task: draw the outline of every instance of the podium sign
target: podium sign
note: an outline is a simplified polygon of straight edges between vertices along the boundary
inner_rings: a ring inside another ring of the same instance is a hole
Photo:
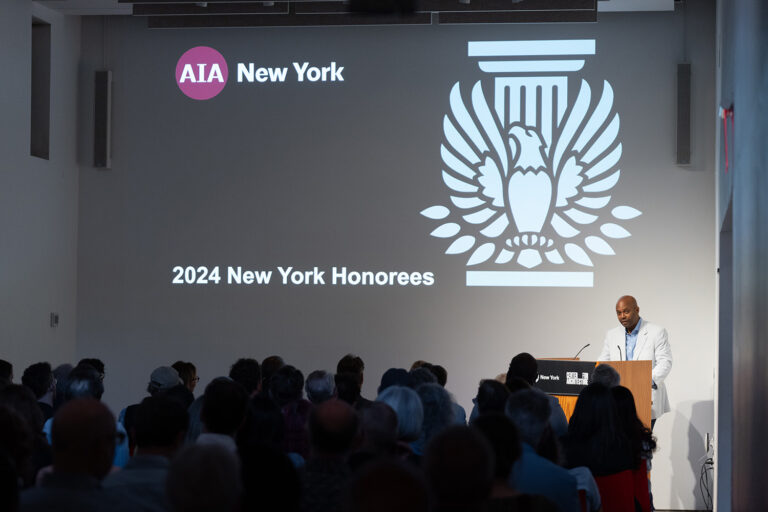
[[[582,389],[588,385],[590,381],[596,363],[576,360],[567,360],[537,359],[538,369],[538,377],[534,386],[539,389],[548,394],[567,396],[578,396]]]

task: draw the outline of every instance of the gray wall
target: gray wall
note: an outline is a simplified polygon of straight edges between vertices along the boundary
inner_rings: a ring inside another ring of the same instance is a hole
[[[141,398],[151,368],[180,359],[196,362],[203,385],[241,356],[263,357],[277,352],[307,373],[316,368],[333,369],[339,357],[352,350],[367,362],[364,394],[372,398],[383,370],[426,358],[449,368],[448,387],[468,409],[479,379],[502,373],[512,355],[525,350],[539,357],[571,355],[586,342],[593,343],[581,358],[596,359],[605,330],[616,325],[613,306],[618,295],[631,292],[639,298],[643,317],[668,327],[676,361],[668,382],[673,411],[655,426],[660,448],[654,459],[654,497],[657,508],[701,508],[697,487],[705,434],[713,431],[715,323],[714,162],[714,14],[711,2],[696,2],[687,12],[601,15],[599,23],[581,25],[397,27],[148,31],[140,19],[86,20],[83,25],[80,152],[90,154],[92,71],[106,67],[114,72],[113,170],[99,171],[85,166],[81,169],[78,277],[78,356],[99,356],[107,362],[106,400],[116,409]],[[465,258],[443,255],[447,244],[428,235],[436,224],[417,215],[423,208],[447,200],[440,176],[441,124],[451,86],[458,80],[467,88],[482,77],[466,54],[467,40],[550,38],[597,38],[598,55],[588,59],[583,75],[598,92],[604,78],[612,83],[621,120],[622,176],[610,204],[631,204],[644,214],[627,226],[634,236],[614,243],[617,257],[596,257],[594,289],[477,289],[464,286]],[[379,270],[435,271],[436,285],[428,288],[179,287],[170,285],[172,265],[329,266]],[[195,102],[180,94],[171,76],[179,55],[196,44],[214,46],[230,60],[230,85],[214,100]],[[285,66],[294,60],[345,64],[345,83],[337,86],[234,86],[235,60]],[[693,162],[688,168],[675,166],[676,64],[686,56],[693,68]]]
[[[732,99],[736,107],[733,167],[731,178],[718,173],[719,185],[724,189],[732,179],[733,241],[733,356],[733,383],[732,392],[733,422],[732,481],[719,482],[726,496],[732,483],[732,511],[754,510],[756,504],[766,502],[768,491],[759,473],[759,461],[765,460],[768,450],[763,440],[768,420],[765,404],[768,399],[768,341],[764,330],[765,312],[768,307],[768,276],[765,265],[768,248],[768,212],[765,207],[765,193],[768,188],[765,169],[768,164],[768,125],[765,120],[768,115],[765,92],[768,88],[768,10],[763,1],[746,1],[723,3],[722,48],[730,48],[729,53],[723,52],[722,81],[722,102]],[[730,440],[721,438],[720,443],[726,442],[726,449],[730,448]]]
[[[14,363],[17,379],[28,364],[42,360],[58,363],[71,360],[75,356],[78,168],[76,157],[77,67],[80,50],[80,20],[76,17],[66,17],[23,0],[5,0],[0,5],[0,66],[3,70],[0,91],[0,250],[0,357]],[[30,58],[32,15],[51,23],[50,161],[30,156]],[[61,324],[55,330],[49,327],[50,312],[59,312]]]

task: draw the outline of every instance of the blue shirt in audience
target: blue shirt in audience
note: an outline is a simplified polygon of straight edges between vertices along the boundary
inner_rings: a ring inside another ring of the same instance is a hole
[[[580,512],[580,507],[576,478],[565,469],[538,455],[530,445],[522,442],[522,455],[514,464],[510,478],[510,486],[522,493],[544,496],[557,505],[560,512]]]

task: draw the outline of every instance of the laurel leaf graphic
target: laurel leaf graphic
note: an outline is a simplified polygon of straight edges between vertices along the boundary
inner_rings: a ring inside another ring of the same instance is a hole
[[[560,253],[557,249],[553,249],[553,250],[545,252],[545,255],[548,261],[554,264],[563,264],[564,260]]]
[[[615,253],[611,246],[607,242],[601,238],[596,236],[588,236],[585,240],[585,244],[589,249],[598,254],[605,255],[614,255]]]
[[[495,263],[500,264],[505,264],[512,260],[515,254],[514,252],[506,250],[507,249],[502,249],[499,254],[495,260]]]
[[[495,250],[495,244],[489,242],[482,245],[475,250],[470,257],[467,263],[468,266],[470,266],[485,262],[492,256]]]
[[[642,213],[638,210],[629,206],[618,206],[613,209],[611,213],[615,218],[623,220],[627,220],[635,218]]]
[[[460,230],[460,226],[456,223],[447,223],[440,226],[431,232],[431,236],[442,238],[449,238],[455,236]]]
[[[620,226],[616,224],[612,223],[607,223],[602,225],[600,229],[602,233],[606,236],[610,238],[616,238],[616,239],[629,237],[631,235],[627,230]]]
[[[457,239],[450,245],[446,251],[446,254],[458,254],[463,253],[471,249],[475,242],[475,237],[469,235],[465,235]]]
[[[582,265],[592,267],[593,263],[587,254],[581,247],[573,243],[569,243],[564,246],[564,249],[568,257],[575,262]]]
[[[438,205],[429,207],[420,212],[423,216],[431,219],[438,220],[443,219],[449,215],[450,210],[443,206]]]

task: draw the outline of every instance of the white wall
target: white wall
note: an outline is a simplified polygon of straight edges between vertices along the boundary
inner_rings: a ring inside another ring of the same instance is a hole
[[[25,0],[4,0],[0,5],[0,67],[3,71],[0,86],[0,235],[0,357],[14,363],[16,379],[29,364],[43,360],[56,364],[71,361],[75,354],[78,168],[76,156],[77,70],[80,48],[80,21],[78,17],[66,17]],[[51,24],[51,74],[50,161],[30,156],[30,54],[32,15]],[[53,330],[49,325],[50,312],[58,312],[61,324]]]

